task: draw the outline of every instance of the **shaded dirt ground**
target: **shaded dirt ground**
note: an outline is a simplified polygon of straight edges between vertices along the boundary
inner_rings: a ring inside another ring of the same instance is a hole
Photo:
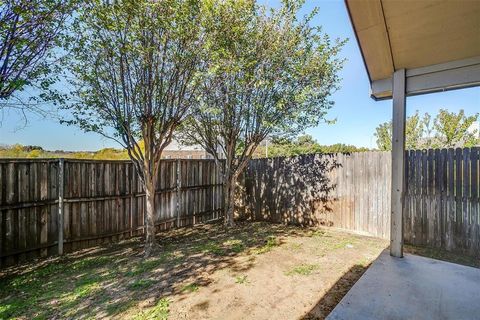
[[[86,318],[175,319],[322,319],[331,311],[371,263],[388,244],[382,240],[324,228],[309,229],[262,223],[245,223],[227,231],[220,225],[205,225],[158,234],[159,249],[154,255],[146,260],[142,258],[142,244],[140,239],[127,240],[121,243],[87,250],[67,256],[7,270],[0,274],[0,319],[15,318],[25,319],[38,318]]]
[[[409,245],[404,245],[404,252],[430,258],[459,264],[473,267],[480,268],[480,255],[477,257],[464,254],[449,252],[445,250],[440,249],[417,246]]]

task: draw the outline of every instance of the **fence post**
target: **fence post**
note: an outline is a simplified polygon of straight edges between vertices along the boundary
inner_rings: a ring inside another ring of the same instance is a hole
[[[177,228],[181,227],[180,226],[180,217],[181,189],[181,166],[180,159],[176,159],[176,194],[177,192],[176,201],[176,206],[177,224]]]
[[[129,208],[130,212],[130,237],[133,237],[133,203],[135,200],[134,191],[134,187],[136,187],[133,183],[134,175],[136,174],[134,166],[132,162],[131,169],[132,167],[131,174],[129,183],[130,187],[130,204]]]
[[[58,254],[61,255],[63,254],[63,244],[64,240],[63,229],[64,226],[63,219],[64,193],[64,172],[65,162],[63,158],[59,158],[59,173],[58,177],[59,181],[58,192]]]

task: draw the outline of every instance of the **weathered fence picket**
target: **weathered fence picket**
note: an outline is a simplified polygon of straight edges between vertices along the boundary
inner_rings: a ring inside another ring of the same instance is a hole
[[[391,155],[387,152],[366,152],[364,153],[311,155],[287,158],[263,159],[251,160],[245,174],[243,193],[245,197],[244,210],[245,217],[256,220],[307,225],[325,225],[357,231],[388,239],[390,232],[390,205]],[[404,240],[408,243],[446,249],[480,256],[480,196],[479,192],[480,178],[480,148],[429,150],[411,150],[406,152],[406,184],[404,222]]]
[[[99,161],[64,159],[0,159],[0,266],[13,264],[35,258],[70,252],[81,249],[142,234],[144,221],[144,193],[131,161]],[[157,211],[154,215],[158,231],[221,218],[221,177],[213,160],[192,160],[161,160],[156,196]]]
[[[14,264],[38,257],[47,257],[62,252],[69,252],[142,234],[144,221],[144,193],[131,161],[114,161],[64,160],[63,169],[59,159],[0,159],[0,266]],[[364,153],[311,155],[287,158],[256,159],[251,161],[241,182],[244,188],[239,196],[239,213],[250,219],[296,224],[332,226],[366,233],[388,239],[390,232],[390,203],[391,157],[389,152],[368,152]],[[480,147],[468,149],[414,150],[406,151],[406,184],[404,222],[405,243],[430,246],[480,256]],[[222,211],[222,196],[221,173],[213,160],[162,160],[156,192],[157,211],[155,218],[158,231],[219,219]]]
[[[366,153],[309,155],[288,158],[260,159],[252,160],[249,165],[245,174],[246,213],[246,217],[257,220],[307,225],[324,225],[365,232],[380,237],[389,237],[390,185],[390,153],[370,152]]]

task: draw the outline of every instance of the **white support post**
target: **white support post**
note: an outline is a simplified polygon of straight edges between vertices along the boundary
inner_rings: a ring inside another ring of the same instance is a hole
[[[395,257],[403,257],[403,220],[405,176],[405,134],[406,112],[406,86],[405,77],[406,73],[405,68],[394,72],[393,79],[393,117],[392,121],[393,125],[392,136],[392,169],[391,202],[391,217],[390,254]]]

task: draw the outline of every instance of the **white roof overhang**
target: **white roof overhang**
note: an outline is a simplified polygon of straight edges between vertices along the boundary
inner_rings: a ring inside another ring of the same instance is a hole
[[[392,75],[395,70],[406,69],[406,95],[413,95],[480,85],[480,1],[458,0],[428,0],[416,1],[382,0],[345,0],[352,24],[371,83],[371,95],[375,100],[392,98]]]

